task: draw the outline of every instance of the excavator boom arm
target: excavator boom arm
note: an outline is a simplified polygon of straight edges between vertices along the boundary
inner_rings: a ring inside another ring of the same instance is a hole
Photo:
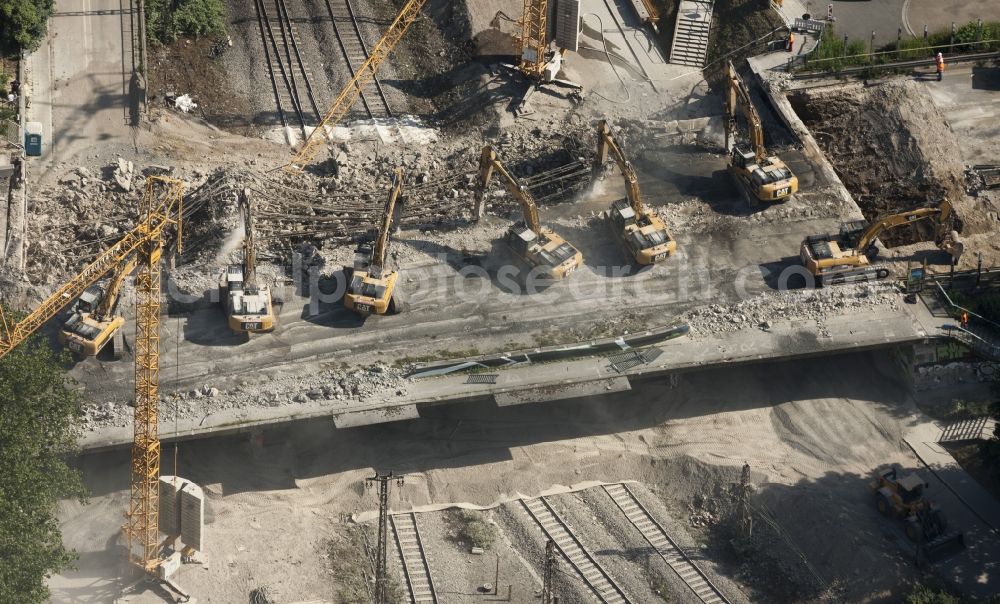
[[[157,238],[168,225],[177,224],[179,231],[180,223],[172,216],[180,214],[174,207],[182,207],[183,186],[172,186],[181,181],[159,177],[152,177],[146,182],[166,181],[171,187],[166,196],[157,203],[153,203],[151,183],[147,185],[144,203],[149,219],[142,222],[56,291],[20,321],[15,324],[10,323],[0,310],[0,359],[29,337],[71,301],[77,298],[90,286],[129,257],[144,243]]]
[[[921,208],[888,216],[881,219],[870,225],[863,233],[857,242],[856,249],[860,251],[864,250],[883,232],[901,225],[907,224],[935,216],[944,215],[940,206],[933,208]]]
[[[244,223],[244,240],[243,244],[244,262],[244,281],[247,285],[252,286],[256,284],[256,258],[254,233],[252,212],[249,189],[244,188],[240,193],[239,202],[242,208]]]
[[[764,140],[762,124],[760,117],[753,103],[748,89],[730,60],[728,67],[729,90],[727,96],[727,116],[730,123],[727,127],[727,140],[731,134],[729,130],[734,129],[735,124],[737,107],[741,108],[744,116],[747,121],[751,140],[758,163],[762,162],[767,156]]]
[[[646,212],[642,200],[636,172],[630,162],[626,159],[623,151],[606,120],[601,120],[598,126],[598,149],[597,162],[595,166],[595,171],[600,169],[607,160],[609,152],[613,157],[626,184],[628,202],[637,216],[644,216]]]
[[[288,173],[301,174],[319,152],[327,135],[327,128],[336,125],[349,111],[360,95],[363,88],[374,79],[379,68],[402,38],[419,13],[426,0],[409,0],[372,50],[369,56],[356,71],[354,76],[343,88],[322,120],[311,133],[285,169]]]
[[[95,310],[95,318],[100,321],[106,320],[114,313],[121,290],[127,277],[136,268],[137,262],[137,256],[133,254],[126,259],[120,262],[118,267],[109,283],[101,301]]]
[[[377,266],[384,267],[385,265],[388,248],[389,237],[395,217],[395,212],[397,203],[401,195],[403,182],[403,173],[401,168],[397,168],[394,172],[392,186],[384,208],[382,222],[373,252],[373,258],[372,263]]]
[[[521,206],[524,219],[527,227],[537,234],[541,234],[541,227],[538,216],[537,205],[527,188],[520,184],[517,180],[505,167],[498,157],[495,151],[491,145],[486,145],[483,150],[480,163],[480,179],[481,183],[480,194],[484,196],[494,171],[499,175],[509,193],[516,198]]]

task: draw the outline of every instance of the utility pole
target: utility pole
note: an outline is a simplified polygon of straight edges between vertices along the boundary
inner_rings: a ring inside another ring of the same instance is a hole
[[[387,474],[381,474],[376,471],[375,476],[366,479],[366,486],[371,486],[372,483],[378,482],[379,488],[379,518],[377,551],[375,563],[375,587],[374,600],[375,604],[390,604],[388,595],[387,556],[388,508],[388,501],[390,481],[395,480],[397,486],[403,486],[404,475],[394,475],[391,471]]]
[[[752,534],[753,519],[749,503],[749,498],[752,487],[750,483],[750,466],[746,462],[742,468],[740,486],[738,495],[739,497],[738,506],[740,538],[745,542],[751,538]]]
[[[545,553],[545,561],[543,581],[542,604],[557,604],[558,598],[555,594],[554,584],[555,574],[557,571],[558,559],[557,559],[555,542],[549,539],[546,544]]]

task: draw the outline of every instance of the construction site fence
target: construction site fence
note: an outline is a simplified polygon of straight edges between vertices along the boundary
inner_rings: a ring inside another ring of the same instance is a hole
[[[868,44],[861,40],[849,40],[846,35],[840,40],[830,29],[821,39],[819,43],[811,52],[789,59],[788,70],[804,77],[806,71],[825,73],[838,71],[844,68],[884,67],[890,68],[899,63],[932,64],[937,53],[944,53],[946,63],[970,58],[971,55],[1000,49],[1000,37],[963,41],[950,40],[939,43],[928,43],[914,47],[910,46],[876,51],[874,47],[875,30]],[[816,56],[835,52],[835,56]],[[896,45],[905,43],[900,39]]]

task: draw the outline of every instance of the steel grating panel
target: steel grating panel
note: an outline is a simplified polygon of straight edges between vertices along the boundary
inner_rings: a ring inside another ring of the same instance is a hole
[[[499,374],[471,374],[467,376],[466,384],[495,384]]]

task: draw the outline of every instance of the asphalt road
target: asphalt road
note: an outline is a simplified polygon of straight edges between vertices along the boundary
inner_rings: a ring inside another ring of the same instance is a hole
[[[27,62],[33,78],[31,106],[27,113],[28,121],[42,121],[44,132],[43,157],[45,167],[41,171],[43,179],[48,167],[87,152],[95,146],[131,145],[131,130],[129,125],[134,118],[137,106],[129,89],[132,70],[131,19],[128,2],[121,0],[57,0],[47,34],[38,51],[29,56]]]
[[[1000,4],[994,0],[948,1],[924,0],[814,0],[806,3],[807,9],[815,18],[825,18],[828,4],[832,4],[835,18],[834,30],[839,35],[864,40],[868,45],[874,30],[876,47],[894,41],[900,34],[903,38],[923,35],[924,25],[928,26],[930,32],[949,29],[953,21],[958,26],[981,18],[985,21],[1000,21]]]

